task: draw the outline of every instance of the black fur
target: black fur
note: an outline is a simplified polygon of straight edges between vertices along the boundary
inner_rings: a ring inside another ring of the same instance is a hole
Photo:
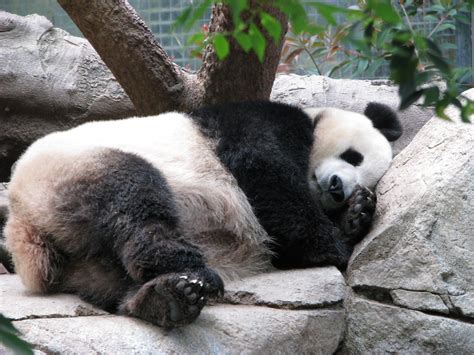
[[[230,104],[197,110],[191,114],[207,136],[218,141],[216,153],[222,162],[235,177],[248,198],[260,223],[276,242],[274,264],[283,268],[333,264],[344,269],[353,248],[343,240],[342,233],[326,216],[319,202],[312,197],[307,180],[308,172],[309,155],[313,140],[313,129],[311,121],[307,115],[297,108],[288,105],[266,102],[252,102],[254,103]]]
[[[378,129],[389,141],[394,141],[398,139],[403,133],[403,129],[401,124],[395,112],[391,108],[386,105],[380,103],[370,102],[367,106],[364,112],[365,115],[372,120],[374,127]]]
[[[85,260],[93,263],[99,260],[108,260],[123,270],[123,275],[114,277],[120,280],[113,283],[115,290],[109,290],[101,294],[95,289],[81,285],[70,284],[65,280],[66,287],[65,291],[78,293],[85,299],[108,309],[117,307],[130,289],[139,288],[149,281],[163,274],[186,274],[190,272],[197,273],[207,282],[211,283],[210,292],[222,288],[222,280],[214,277],[215,273],[206,268],[203,256],[195,246],[189,243],[178,227],[179,223],[174,200],[167,183],[158,170],[145,160],[135,155],[115,150],[107,150],[98,157],[99,164],[72,183],[68,181],[56,191],[62,204],[57,209],[59,217],[64,216],[64,224],[70,226],[69,234],[77,237],[75,241],[56,239],[55,247],[69,262],[72,267]],[[108,275],[103,266],[95,268],[97,272]],[[65,277],[73,271],[66,270]],[[84,236],[84,241],[79,240],[80,236]],[[128,283],[129,288],[121,286]],[[121,278],[126,282],[120,283]]]
[[[354,166],[359,166],[362,162],[364,158],[361,153],[351,148],[349,148],[340,155],[340,158],[344,160],[350,164]]]

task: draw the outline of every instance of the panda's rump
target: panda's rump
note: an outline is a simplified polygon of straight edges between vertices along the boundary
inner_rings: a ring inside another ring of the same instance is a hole
[[[227,275],[232,270],[241,270],[241,274],[258,271],[268,259],[265,244],[268,240],[268,236],[258,222],[245,196],[234,179],[221,164],[212,151],[212,142],[203,138],[184,115],[173,114],[153,118],[144,118],[86,124],[75,129],[50,135],[32,145],[17,164],[9,189],[11,208],[10,228],[6,229],[8,243],[17,261],[17,268],[25,270],[22,276],[31,289],[44,290],[44,283],[50,283],[52,275],[45,277],[43,270],[60,269],[54,265],[60,264],[54,248],[76,255],[86,253],[97,246],[89,234],[77,230],[79,212],[74,214],[73,218],[68,214],[73,208],[98,208],[101,199],[108,198],[103,194],[97,197],[97,205],[80,203],[81,188],[94,185],[108,173],[113,174],[116,167],[110,167],[110,152],[119,152],[134,155],[152,165],[158,174],[162,176],[172,197],[180,229],[200,247],[212,266]],[[17,233],[21,230],[34,232],[34,234]],[[33,248],[22,248],[25,244]]]

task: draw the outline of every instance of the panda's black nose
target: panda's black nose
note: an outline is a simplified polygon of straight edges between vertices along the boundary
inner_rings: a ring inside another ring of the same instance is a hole
[[[343,202],[344,200],[344,196],[343,185],[342,181],[337,175],[333,175],[330,179],[330,183],[329,188],[328,190],[335,202]]]

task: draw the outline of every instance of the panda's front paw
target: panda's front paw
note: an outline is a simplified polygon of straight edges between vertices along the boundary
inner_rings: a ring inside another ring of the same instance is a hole
[[[365,187],[357,186],[354,191],[348,202],[349,206],[342,222],[342,227],[345,235],[349,243],[353,245],[359,242],[368,232],[371,226],[376,204],[376,196],[372,191]]]

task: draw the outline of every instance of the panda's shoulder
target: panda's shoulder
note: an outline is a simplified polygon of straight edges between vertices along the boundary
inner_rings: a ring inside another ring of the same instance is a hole
[[[230,103],[206,107],[193,111],[191,114],[201,128],[211,133],[219,131],[221,133],[230,132],[234,133],[239,130],[250,130],[254,132],[265,132],[274,131],[285,132],[286,135],[310,136],[312,132],[312,121],[302,110],[294,106],[281,103],[266,101],[248,101],[246,102]]]

